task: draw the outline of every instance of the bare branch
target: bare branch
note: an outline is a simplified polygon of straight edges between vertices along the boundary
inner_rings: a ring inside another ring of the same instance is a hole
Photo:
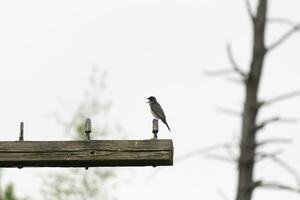
[[[253,13],[251,9],[251,5],[249,0],[245,0],[247,11],[249,16],[252,21],[253,23],[255,19],[255,18]]]
[[[263,129],[264,127],[270,124],[275,122],[288,123],[296,123],[297,121],[297,119],[288,118],[284,118],[280,117],[276,116],[278,117],[273,117],[265,120],[260,123],[260,124],[256,126],[256,131]]]
[[[236,74],[235,70],[231,68],[229,69],[223,68],[225,69],[213,70],[207,70],[203,71],[203,75],[212,77],[229,76],[225,79],[230,82],[238,84],[242,84],[244,83],[244,79],[241,79],[230,76],[228,75],[234,74],[232,73]]]
[[[214,151],[220,149],[225,149],[236,146],[238,145],[234,143],[220,143],[213,145],[204,147],[187,153],[177,157],[174,160],[177,162],[183,161],[187,159],[191,158],[195,156],[206,154],[212,151]],[[146,179],[153,179],[160,169],[161,170],[165,168],[163,168],[159,168]],[[231,161],[232,163],[232,158]]]
[[[230,108],[221,107],[217,107],[216,111],[217,109],[217,113],[218,112],[229,115],[237,117],[241,117],[242,115],[241,113],[237,111]]]
[[[261,102],[260,105],[260,106],[264,106],[273,104],[287,99],[295,97],[300,96],[300,90],[298,90],[293,92],[292,92],[278,96],[266,101]]]
[[[300,193],[300,188],[296,188],[291,186],[286,185],[274,182],[266,182],[260,181],[259,183],[258,181],[256,185],[255,183],[255,187],[263,188],[276,189],[285,190],[293,192]]]
[[[277,156],[283,153],[283,150],[280,150],[276,151],[272,153],[263,153],[257,152],[256,155],[255,162],[258,162],[263,160],[267,158],[272,158]]]
[[[226,47],[229,60],[232,66],[234,71],[240,75],[245,79],[247,75],[246,74],[246,73],[241,70],[235,60],[233,56],[230,44],[227,44],[227,47]]]
[[[273,122],[276,122],[280,120],[280,118],[278,117],[275,117],[265,120],[258,125],[256,127],[256,131],[257,131],[264,128],[265,126]]]
[[[195,150],[180,156],[176,158],[175,157],[176,162],[188,159],[189,158],[199,155],[208,153],[215,150],[220,149],[228,148],[228,146],[235,146],[235,144],[229,143],[222,143],[214,145],[204,147],[200,149]]]
[[[295,169],[293,168],[288,164],[287,163],[276,156],[270,157],[272,160],[272,161],[276,163],[292,175],[297,183],[297,184],[300,189],[300,179],[299,175]]]
[[[269,154],[263,153],[257,154],[260,155],[260,159],[256,161],[260,161],[265,158],[269,158],[270,159],[282,168],[292,175],[292,176],[295,180],[299,189],[300,189],[300,177],[296,170],[287,163],[278,157],[278,155],[282,153],[284,151],[279,151]]]
[[[295,23],[288,19],[280,18],[269,18],[268,17],[267,22],[272,23],[276,23],[285,25],[294,26]]]
[[[211,153],[207,153],[205,156],[206,158],[213,159],[220,161],[226,162],[229,163],[237,163],[237,161],[238,160],[234,159],[224,156],[220,155]]]
[[[228,157],[226,156],[215,154],[208,152],[205,156],[208,158],[210,158],[218,160],[233,163],[231,162],[237,163],[237,157],[233,151],[232,149],[234,146],[229,144],[225,144],[223,148],[227,152],[228,156]]]
[[[298,122],[298,119],[294,118],[280,118],[279,122],[283,123],[287,123],[294,124]]]
[[[300,22],[299,24],[293,25],[289,31],[288,31],[276,41],[271,45],[267,48],[267,51],[273,50],[274,49],[286,41],[291,36],[296,32],[300,30]]]
[[[209,76],[219,76],[231,74],[234,72],[232,69],[221,69],[219,70],[207,70],[203,71],[203,74]]]
[[[226,78],[227,81],[237,84],[242,85],[240,84],[244,85],[244,79],[240,80],[242,79],[231,77]]]
[[[291,143],[292,141],[291,139],[283,138],[273,138],[269,139],[263,140],[257,143],[256,146],[259,147],[257,146],[261,147],[267,144],[273,143],[284,144]]]
[[[229,200],[230,199],[225,193],[222,189],[218,189],[218,193],[220,197],[224,200]]]
[[[232,160],[237,160],[237,156],[232,149],[233,146],[231,145],[227,145],[226,144],[225,149]]]

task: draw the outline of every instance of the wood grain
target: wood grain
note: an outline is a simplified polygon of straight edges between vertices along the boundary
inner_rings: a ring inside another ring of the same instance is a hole
[[[108,166],[112,167],[117,166],[154,166],[173,165],[173,145],[172,140],[93,140],[89,141],[6,141],[0,142],[0,167],[101,167]]]

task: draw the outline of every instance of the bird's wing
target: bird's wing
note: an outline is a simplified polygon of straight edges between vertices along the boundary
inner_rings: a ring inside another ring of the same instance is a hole
[[[165,120],[166,118],[164,112],[159,103],[153,103],[151,107],[151,111],[156,114],[158,118]]]

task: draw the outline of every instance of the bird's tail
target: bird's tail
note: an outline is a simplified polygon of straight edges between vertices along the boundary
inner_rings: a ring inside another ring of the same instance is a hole
[[[163,120],[163,122],[167,127],[169,131],[171,131],[168,124],[166,120]]]

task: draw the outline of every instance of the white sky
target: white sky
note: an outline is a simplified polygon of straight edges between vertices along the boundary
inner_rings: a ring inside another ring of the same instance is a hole
[[[250,56],[251,38],[250,25],[243,0],[222,1],[218,0],[189,0],[163,1],[159,0],[143,1],[134,0],[110,1],[81,1],[75,0],[29,1],[14,0],[0,2],[0,89],[1,93],[0,110],[0,140],[16,140],[18,136],[18,123],[25,120],[25,140],[50,140],[65,139],[61,128],[48,115],[61,109],[61,100],[74,108],[83,97],[92,67],[96,66],[109,72],[107,96],[114,102],[110,117],[121,126],[129,139],[150,139],[151,117],[145,98],[155,94],[165,110],[172,133],[162,126],[159,136],[163,138],[172,138],[175,146],[175,157],[210,144],[231,141],[239,132],[239,119],[216,112],[216,108],[222,106],[239,110],[243,102],[243,92],[242,87],[229,82],[224,78],[210,78],[202,75],[203,70],[229,67],[225,49],[226,42],[230,42],[239,64],[247,66]],[[121,169],[121,173],[131,177],[129,183],[120,184],[117,194],[121,200],[156,199],[222,199],[218,193],[220,189],[232,200],[234,196],[236,180],[235,167],[228,164],[199,157],[195,157],[182,162],[174,163],[174,167]],[[300,34],[295,34],[291,39],[267,57],[260,93],[260,98],[268,98],[300,88],[299,71]],[[38,200],[40,182],[39,175],[45,173],[50,169],[5,169],[4,179],[15,183],[18,194],[29,194]],[[294,144],[284,147],[285,153],[281,156],[296,168],[300,169],[299,148],[299,125],[275,125],[266,129],[259,137],[264,138],[275,136],[293,137]],[[268,14],[272,17],[283,17],[296,22],[300,21],[300,0],[279,1],[271,0]],[[261,113],[260,118],[278,114],[299,119],[299,97],[266,109]],[[263,162],[256,169],[255,176],[284,181],[294,185],[294,181],[289,175],[267,162]],[[266,191],[255,191],[255,199],[300,199],[296,195],[284,192]],[[267,28],[268,44],[275,40],[289,28],[283,25],[276,25]]]

